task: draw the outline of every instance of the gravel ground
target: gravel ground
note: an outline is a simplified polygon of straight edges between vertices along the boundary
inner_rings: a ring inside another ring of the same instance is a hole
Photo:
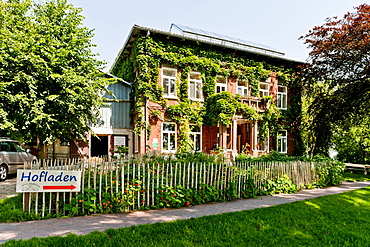
[[[12,174],[8,176],[8,177],[5,181],[1,182],[0,183],[0,199],[2,199],[14,196],[17,194],[16,191],[16,174]]]

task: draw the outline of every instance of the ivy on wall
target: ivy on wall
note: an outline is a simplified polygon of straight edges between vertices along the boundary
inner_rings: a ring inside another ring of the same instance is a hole
[[[267,106],[265,112],[259,113],[254,109],[240,102],[238,95],[234,96],[227,92],[215,94],[216,76],[219,75],[248,81],[253,96],[259,96],[259,83],[266,80],[274,71],[280,83],[294,88],[299,83],[296,79],[296,75],[293,69],[253,60],[234,53],[213,49],[208,45],[201,43],[177,43],[168,39],[155,39],[147,35],[138,37],[134,43],[131,53],[127,55],[121,55],[111,73],[133,83],[132,97],[133,102],[132,111],[134,118],[134,130],[138,135],[146,126],[143,110],[148,100],[162,105],[165,110],[165,114],[178,124],[180,132],[179,141],[179,152],[190,150],[192,145],[189,141],[189,123],[202,124],[213,126],[219,123],[227,126],[231,124],[232,118],[237,114],[253,121],[260,121],[260,137],[267,136],[268,130],[276,133],[283,122],[279,120],[281,113],[274,103],[272,97],[263,98]],[[179,105],[166,106],[167,101],[163,96],[163,88],[158,81],[159,77],[159,69],[163,64],[167,67],[177,68],[176,88]],[[204,106],[188,99],[188,75],[190,71],[200,72],[203,84]],[[291,119],[298,118],[285,113],[284,117]],[[300,115],[300,111],[293,113]]]

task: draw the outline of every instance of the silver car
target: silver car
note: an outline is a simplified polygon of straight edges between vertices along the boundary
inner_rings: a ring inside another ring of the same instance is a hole
[[[18,168],[23,168],[26,161],[32,161],[37,159],[35,156],[25,151],[20,144],[16,141],[6,137],[0,137],[0,181],[4,181],[7,178],[8,174],[16,173]]]

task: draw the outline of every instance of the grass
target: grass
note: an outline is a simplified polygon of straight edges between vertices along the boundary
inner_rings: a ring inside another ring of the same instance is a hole
[[[370,179],[370,173],[369,175],[365,175],[362,173],[345,173],[344,176],[344,180],[347,181],[352,182],[369,181]]]
[[[0,199],[0,223],[19,222],[34,220],[41,219],[40,217],[33,214],[29,214],[23,211],[22,206],[22,196],[21,194],[17,195],[17,196],[4,199]]]
[[[94,232],[84,236],[70,235],[63,237],[34,238],[29,240],[7,241],[3,246],[133,246],[316,246],[369,246],[370,240],[370,187],[361,189],[323,197],[260,209],[196,218],[165,223],[158,223],[150,225],[143,225],[119,229],[110,229],[104,232]]]

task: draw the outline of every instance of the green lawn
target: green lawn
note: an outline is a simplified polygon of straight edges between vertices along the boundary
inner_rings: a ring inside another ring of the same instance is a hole
[[[144,225],[114,230],[110,229],[104,232],[96,232],[83,236],[70,235],[63,237],[36,238],[25,241],[9,241],[3,246],[133,246],[316,246],[370,246],[370,187],[354,191],[276,206],[240,212],[217,215],[165,223],[158,223],[150,225]]]
[[[369,181],[370,179],[370,173],[369,175],[365,175],[362,173],[345,173],[344,176],[344,180],[347,181]]]

